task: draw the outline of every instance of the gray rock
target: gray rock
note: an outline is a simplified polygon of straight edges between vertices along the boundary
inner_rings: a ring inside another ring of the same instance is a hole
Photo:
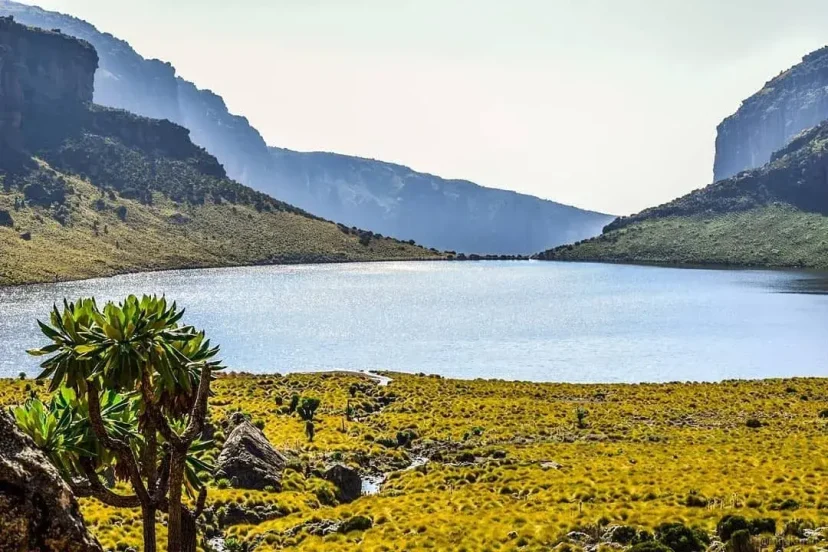
[[[342,464],[335,464],[328,468],[323,475],[325,480],[329,481],[338,487],[338,497],[341,502],[351,502],[361,496],[362,492],[362,479],[360,475],[357,471]]]
[[[70,489],[42,452],[37,449],[32,441],[18,430],[16,424],[4,411],[0,410],[0,514],[0,551],[73,552],[101,552],[101,544],[86,530],[77,502]]]
[[[262,432],[241,416],[234,415],[232,422],[236,424],[226,441],[217,461],[216,478],[227,478],[233,487],[239,488],[261,490],[270,485],[276,492],[281,490],[282,474],[288,460],[272,446]]]

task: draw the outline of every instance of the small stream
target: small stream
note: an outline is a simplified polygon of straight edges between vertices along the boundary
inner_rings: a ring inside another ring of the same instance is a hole
[[[362,496],[378,495],[389,474],[394,472],[387,472],[379,474],[363,476],[362,481]],[[414,457],[414,458],[409,466],[400,471],[410,471],[427,464],[429,460],[425,457],[419,456]]]

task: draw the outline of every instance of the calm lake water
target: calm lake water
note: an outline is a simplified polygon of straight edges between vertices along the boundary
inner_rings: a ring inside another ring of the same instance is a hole
[[[825,276],[798,272],[676,269],[638,266],[528,262],[447,263],[443,262],[388,263],[265,267],[150,273],[87,281],[0,289],[0,376],[38,373],[37,362],[23,351],[43,343],[34,319],[46,317],[53,302],[93,295],[100,299],[119,299],[129,293],[165,294],[187,308],[186,321],[208,331],[230,369],[262,373],[339,369],[356,370],[372,369],[434,373],[455,377],[582,382],[632,382],[828,375],[828,283]]]

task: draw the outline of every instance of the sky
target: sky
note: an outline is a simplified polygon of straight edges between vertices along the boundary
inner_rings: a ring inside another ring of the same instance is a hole
[[[611,214],[628,214],[672,199],[711,182],[716,125],[769,79],[828,42],[828,3],[824,0],[432,0],[39,0],[26,3],[75,15],[128,42],[143,56],[172,62],[180,76],[222,95],[232,113],[246,116],[270,145],[305,151],[331,151],[401,163],[421,171],[517,191]]]

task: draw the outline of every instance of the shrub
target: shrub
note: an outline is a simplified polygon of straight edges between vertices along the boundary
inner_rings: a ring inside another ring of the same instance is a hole
[[[819,418],[826,419],[828,419],[828,409],[824,409],[826,410],[822,410],[819,414]]]
[[[726,515],[717,523],[716,532],[719,538],[723,542],[727,542],[736,531],[747,530],[749,527],[749,523],[743,516],[733,515]]]
[[[815,528],[812,522],[796,518],[787,522],[783,530],[783,534],[787,536],[791,536],[799,538],[803,538],[804,536],[805,530],[809,530]]]
[[[372,519],[366,516],[360,515],[355,515],[342,523],[339,529],[339,533],[347,533],[353,531],[364,531],[370,529],[373,525]]]
[[[729,542],[729,546],[730,552],[757,552],[757,547],[752,542],[750,532],[746,529],[742,529],[736,531],[733,533]]]
[[[222,478],[217,481],[217,487],[220,489],[227,489],[230,485],[229,480],[225,479],[227,478]]]
[[[689,507],[706,507],[709,501],[696,490],[692,490],[685,499],[685,505]]]
[[[755,518],[749,522],[749,529],[752,535],[769,534],[776,534],[776,521],[771,518]]]
[[[655,541],[647,541],[636,544],[629,548],[627,552],[673,552],[670,548],[659,542]]]
[[[759,428],[763,425],[761,421],[755,418],[751,418],[746,421],[746,426],[749,428],[755,429]]]
[[[704,550],[709,542],[709,539],[705,533],[699,530],[687,527],[681,523],[665,523],[658,526],[655,533],[655,539],[674,551],[675,552],[700,552]]]
[[[607,533],[607,537],[610,542],[622,544],[630,544],[635,540],[638,534],[638,531],[635,527],[627,525],[620,525],[611,528]]]
[[[299,404],[300,398],[298,394],[293,394],[291,397],[290,403],[288,409],[288,413],[293,414],[291,413],[295,412]]]
[[[577,407],[575,412],[576,416],[577,424],[579,428],[583,429],[587,427],[586,421],[585,420],[588,415],[588,411],[582,407]]]
[[[117,216],[121,221],[125,221],[127,216],[127,207],[122,205],[117,207],[115,211]]]
[[[14,223],[10,213],[6,210],[0,210],[0,227],[13,227]]]
[[[799,508],[799,504],[795,499],[788,498],[780,503],[772,505],[771,508],[773,510],[795,510]]]

